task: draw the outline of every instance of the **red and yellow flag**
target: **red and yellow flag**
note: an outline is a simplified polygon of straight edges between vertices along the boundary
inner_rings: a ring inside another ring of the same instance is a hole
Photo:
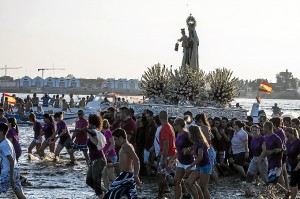
[[[269,84],[265,82],[261,82],[259,86],[259,91],[269,94],[270,94],[272,90],[272,86]]]
[[[5,100],[6,96],[8,98],[8,102],[11,104],[15,105],[16,103],[16,99],[10,95],[5,93],[4,92],[4,96],[3,96]]]

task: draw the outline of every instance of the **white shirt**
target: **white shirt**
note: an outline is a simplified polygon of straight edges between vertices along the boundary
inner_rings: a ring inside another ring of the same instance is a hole
[[[234,133],[234,134],[231,141],[232,146],[232,150],[233,154],[237,154],[239,153],[246,152],[245,149],[245,147],[244,142],[248,140],[248,134],[242,129],[238,132]]]
[[[158,126],[155,134],[154,143],[154,147],[156,156],[158,156],[160,152],[159,139],[159,137],[162,126]]]
[[[16,159],[16,156],[13,145],[12,144],[9,140],[5,138],[0,144],[0,155],[1,169],[1,173],[8,172],[10,171],[10,164],[8,158],[5,156],[10,155],[11,155],[14,161],[14,167],[17,168],[18,166]]]

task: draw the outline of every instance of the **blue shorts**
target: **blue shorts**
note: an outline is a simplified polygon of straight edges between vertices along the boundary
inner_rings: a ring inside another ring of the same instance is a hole
[[[22,186],[21,188],[20,173],[20,169],[18,168],[14,168],[14,173],[13,173],[15,184],[15,186],[13,187],[11,186],[10,179],[10,173],[8,172],[1,173],[0,178],[0,194],[3,193],[7,192],[10,189],[12,189],[16,191],[19,190],[21,190]]]
[[[216,152],[214,148],[212,147],[214,146],[210,146],[209,151],[208,149],[209,160],[211,165],[214,166],[212,165],[216,164]]]
[[[274,167],[276,168],[272,168],[270,169],[269,167],[268,175],[268,179],[267,183],[271,183],[276,184],[278,180],[281,173],[282,169],[281,167]]]
[[[211,164],[207,164],[203,166],[197,166],[197,169],[200,173],[205,174],[211,174],[212,172],[212,168]]]

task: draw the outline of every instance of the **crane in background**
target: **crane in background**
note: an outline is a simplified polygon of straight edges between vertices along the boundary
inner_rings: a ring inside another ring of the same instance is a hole
[[[5,67],[0,68],[0,70],[4,70],[4,76],[7,76],[7,69],[19,69],[23,67],[7,67],[7,65],[5,65]]]
[[[44,71],[47,70],[66,70],[63,68],[42,68],[38,69],[38,71],[42,71],[42,77],[44,80]]]

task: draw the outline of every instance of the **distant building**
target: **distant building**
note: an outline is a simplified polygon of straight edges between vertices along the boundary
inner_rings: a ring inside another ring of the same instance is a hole
[[[9,76],[4,76],[0,77],[0,87],[15,87],[19,86],[18,83],[18,81],[13,80],[13,78]]]
[[[79,88],[80,86],[80,80],[79,80],[74,77],[70,78],[72,79],[67,79],[67,87],[70,88]]]
[[[31,87],[32,85],[32,79],[28,76],[24,76],[26,77],[22,77],[20,80],[20,87]]]
[[[140,88],[140,81],[136,79],[129,79],[131,80],[124,79],[120,79],[116,80],[111,78],[107,78],[105,82],[102,83],[101,88],[104,89],[109,90],[122,91],[126,90],[127,91],[138,91]]]
[[[55,87],[64,88],[68,87],[67,86],[67,84],[68,80],[62,77],[61,77],[55,80]]]
[[[39,77],[34,77],[36,78],[32,79],[32,86],[35,87],[43,87],[44,85],[44,79],[38,76]]]
[[[49,77],[45,79],[44,82],[44,87],[56,87],[56,79],[51,77]]]

